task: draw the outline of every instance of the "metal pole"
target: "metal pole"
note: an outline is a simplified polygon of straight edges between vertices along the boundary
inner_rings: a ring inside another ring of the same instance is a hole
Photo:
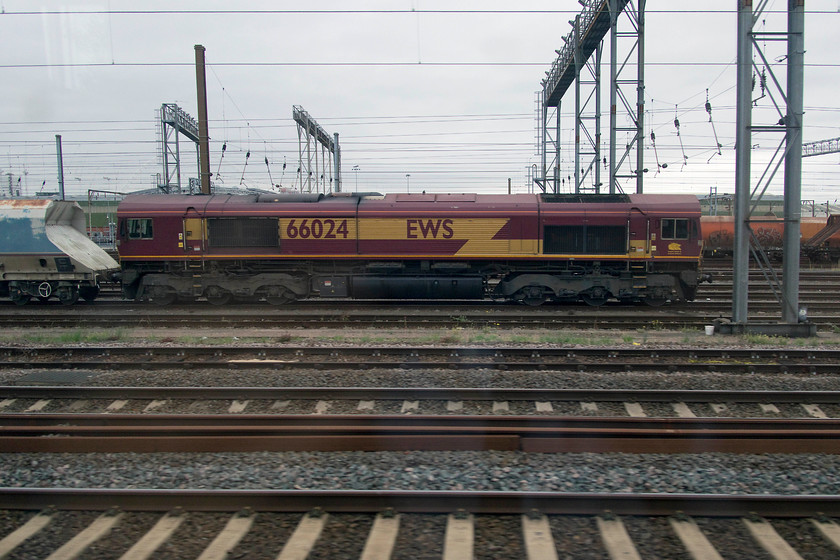
[[[540,146],[539,154],[540,156],[540,168],[541,172],[537,176],[543,180],[542,187],[544,191],[548,192],[547,169],[547,145],[548,135],[547,131],[548,123],[548,108],[545,103],[545,89],[540,94],[540,110],[542,122],[540,124],[539,138]]]
[[[64,183],[63,161],[61,139],[61,135],[55,135],[56,141],[57,160],[58,172],[59,195],[61,200],[65,200]]]
[[[643,193],[644,177],[644,147],[645,143],[644,130],[644,92],[645,88],[644,79],[644,65],[645,61],[644,40],[644,23],[645,19],[644,14],[646,0],[639,0],[638,11],[638,31],[637,35],[638,41],[637,90],[637,140],[636,138],[637,159],[636,166],[637,172],[636,183],[637,181],[636,192],[640,194]]]
[[[574,22],[574,53],[575,75],[575,146],[574,193],[579,194],[581,189],[580,172],[581,167],[580,162],[581,111],[581,97],[580,84],[581,68],[583,64],[580,40],[580,15],[576,15]]]
[[[205,62],[205,48],[201,45],[195,45],[196,82],[197,88],[199,131],[199,147],[200,155],[199,159],[201,191],[204,194],[210,194],[211,190],[210,183],[209,144],[208,117],[206,91]]]
[[[553,191],[556,195],[561,192],[561,121],[561,109],[562,101],[558,101],[556,113],[554,139],[555,137],[555,153],[554,182]]]
[[[788,0],[787,100],[786,131],[786,149],[784,187],[784,215],[785,225],[783,243],[784,258],[783,265],[783,299],[782,320],[786,323],[799,323],[799,277],[801,198],[802,141],[804,72],[804,0]]]
[[[339,133],[334,133],[334,192],[341,192],[340,167],[341,167],[340,158],[339,137]]]
[[[601,63],[603,47],[603,41],[600,41],[596,50],[595,73],[595,140],[594,153],[595,167],[594,172],[595,194],[600,194],[601,190],[600,156],[601,152],[600,148],[601,142]]]
[[[617,189],[616,169],[617,161],[617,106],[618,42],[617,20],[619,12],[617,0],[609,0],[611,21],[610,38],[610,114],[609,161],[609,194],[615,194]]]
[[[736,94],[736,174],[734,222],[733,290],[732,321],[737,324],[746,324],[748,317],[748,297],[750,229],[748,225],[749,217],[751,152],[751,123],[752,33],[753,21],[752,0],[738,0],[737,71]]]

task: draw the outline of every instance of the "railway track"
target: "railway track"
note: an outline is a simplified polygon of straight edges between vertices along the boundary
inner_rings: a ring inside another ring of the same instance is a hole
[[[715,311],[700,312],[695,309],[675,307],[664,310],[612,307],[595,309],[586,307],[557,307],[504,314],[494,307],[481,308],[447,307],[445,303],[433,311],[402,305],[393,307],[386,313],[366,310],[363,306],[345,310],[310,309],[305,306],[279,309],[261,308],[243,308],[236,313],[214,308],[197,308],[186,313],[177,309],[131,312],[125,309],[115,309],[109,313],[84,313],[81,308],[51,314],[6,312],[12,308],[0,306],[0,327],[8,329],[57,328],[101,328],[105,329],[146,328],[166,329],[181,328],[199,329],[216,328],[302,329],[334,328],[402,328],[419,329],[469,327],[473,328],[588,329],[626,329],[630,330],[669,329],[700,329],[729,314],[722,305]],[[809,308],[809,319],[813,324],[831,327],[840,324],[840,308],[824,305]],[[753,304],[750,309],[752,319],[759,321],[778,321],[781,315],[768,307],[764,313]]]
[[[168,369],[238,369],[242,368],[297,369],[427,369],[432,368],[465,369],[486,368],[504,370],[536,371],[553,369],[602,372],[655,370],[692,372],[805,373],[809,374],[834,373],[840,360],[840,349],[776,349],[660,348],[651,350],[638,348],[558,348],[526,347],[511,348],[489,347],[480,348],[458,347],[342,347],[264,346],[175,346],[171,347],[123,346],[29,347],[0,347],[0,368],[135,370],[150,371]]]
[[[826,516],[840,516],[840,502],[833,496],[778,495],[744,496],[680,494],[608,494],[469,492],[238,490],[217,491],[0,488],[0,507],[42,511],[36,514],[18,515],[19,527],[0,542],[0,552],[47,550],[62,558],[76,557],[90,548],[102,553],[100,558],[147,559],[159,552],[200,559],[238,557],[269,551],[270,557],[284,559],[313,557],[378,559],[418,557],[417,545],[422,546],[423,557],[462,558],[543,558],[576,557],[584,549],[609,558],[676,557],[684,555],[714,560],[723,554],[757,558],[772,552],[774,558],[800,559],[799,552],[831,556],[840,546],[840,527]],[[55,527],[78,527],[72,531],[50,530]]]

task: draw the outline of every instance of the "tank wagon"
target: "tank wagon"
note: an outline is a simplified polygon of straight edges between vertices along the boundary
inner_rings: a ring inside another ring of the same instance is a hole
[[[90,302],[98,296],[100,280],[108,279],[119,270],[119,264],[86,236],[84,211],[74,202],[45,199],[0,199],[0,296],[9,298],[17,304],[25,304],[35,297],[43,301],[56,297],[64,304],[71,305],[81,297]]]
[[[644,301],[652,305],[693,299],[699,282],[701,249],[700,206],[696,197],[676,195],[575,195],[395,194],[269,195],[137,195],[124,198],[118,209],[118,241],[125,297],[167,304],[179,299],[205,297],[212,303],[264,300],[277,305],[308,297],[395,299],[473,299],[489,297],[537,306],[547,301],[578,300],[598,306],[613,298],[625,302]]]

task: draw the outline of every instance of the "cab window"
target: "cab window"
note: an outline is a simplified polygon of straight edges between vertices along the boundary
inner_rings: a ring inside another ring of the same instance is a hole
[[[663,218],[661,221],[661,239],[689,239],[689,220],[685,218]]]
[[[127,234],[129,239],[153,239],[153,223],[152,219],[146,218],[141,218],[137,219],[127,219]]]

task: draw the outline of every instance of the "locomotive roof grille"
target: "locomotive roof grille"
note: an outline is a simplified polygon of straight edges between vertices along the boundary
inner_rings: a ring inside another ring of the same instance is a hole
[[[280,194],[261,194],[257,196],[257,202],[264,203],[274,203],[297,202],[312,203],[320,201],[325,196],[320,193],[282,193]]]
[[[598,195],[574,194],[541,194],[541,201],[545,203],[629,203],[630,199],[628,195],[624,194]]]

